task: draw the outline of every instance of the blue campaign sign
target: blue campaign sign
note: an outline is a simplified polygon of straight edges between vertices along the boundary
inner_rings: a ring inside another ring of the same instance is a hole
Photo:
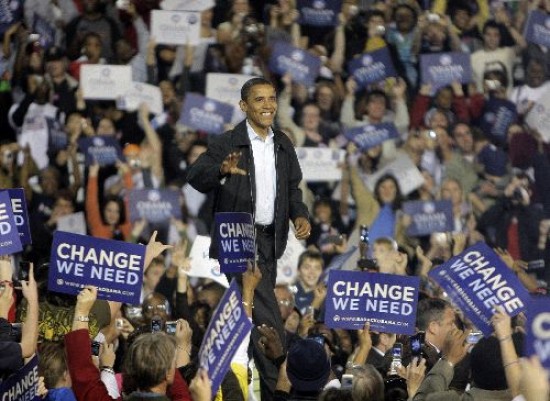
[[[8,191],[2,191],[0,194],[0,255],[10,255],[22,251],[22,244],[12,207],[12,203]]]
[[[525,310],[526,304],[530,298],[528,292],[515,275],[504,263],[496,253],[484,243],[478,243],[429,272],[429,277],[436,281],[452,300],[485,336],[489,336],[493,331],[490,320],[494,313],[494,306],[501,305],[509,315],[513,316]]]
[[[55,44],[56,35],[56,31],[55,27],[49,24],[50,23],[36,13],[34,14],[33,29],[34,33],[39,34],[39,43],[46,49]]]
[[[538,355],[542,364],[550,375],[550,303],[548,297],[544,297],[540,296],[536,297],[532,296],[527,305],[527,334],[525,342],[526,352],[526,356]]]
[[[0,34],[4,33],[11,25],[21,20],[23,16],[23,0],[0,0]]]
[[[383,48],[372,52],[368,52],[356,57],[348,63],[348,70],[353,77],[357,84],[358,90],[367,86],[367,85],[379,82],[389,77],[393,77],[397,76],[390,54],[387,48]]]
[[[422,73],[422,84],[431,84],[433,90],[449,85],[453,82],[467,83],[471,82],[472,71],[470,61],[470,57],[468,53],[454,52],[448,53],[425,54],[420,56],[420,70]]]
[[[363,327],[366,322],[370,322],[370,330],[400,334],[414,334],[416,323],[416,313],[420,281],[419,277],[413,277],[387,274],[334,270],[329,273],[327,289],[325,323],[332,328],[358,329]]]
[[[32,244],[32,241],[29,222],[28,209],[25,197],[25,193],[23,188],[15,188],[7,190],[11,201],[12,210],[16,226],[19,233],[20,238],[22,245]]]
[[[145,246],[126,242],[102,239],[89,236],[56,231],[54,235],[50,259],[48,290],[58,292],[77,295],[84,286],[91,285],[98,287],[98,298],[101,299],[128,303],[134,305],[139,304],[143,275],[145,256]]]
[[[39,380],[38,367],[38,356],[35,354],[30,361],[26,363],[23,367],[0,383],[0,395],[3,395],[1,400],[20,401],[38,401],[43,399],[37,393]]]
[[[428,235],[435,232],[449,232],[454,230],[454,222],[452,210],[452,202],[449,200],[444,200],[440,201],[412,201],[403,203],[403,212],[411,217],[411,224],[407,229],[407,235],[414,236],[419,236]]]
[[[248,261],[255,261],[255,236],[254,225],[252,215],[248,213],[239,212],[227,213],[215,213],[215,235],[218,242],[220,270],[225,273],[244,272],[247,268]]]
[[[224,132],[224,125],[230,123],[233,115],[234,109],[232,105],[222,102],[194,93],[188,93],[185,97],[181,112],[180,122],[189,127],[198,130],[204,131],[210,134],[219,134]]]
[[[306,85],[313,85],[319,74],[321,63],[321,59],[311,54],[305,50],[295,47],[284,42],[279,41],[274,43],[269,61],[269,67],[272,72],[282,75],[288,73],[292,76],[292,81]]]
[[[547,13],[540,11],[536,10],[530,12],[528,19],[525,26],[524,34],[526,41],[534,43],[546,47],[550,47],[550,17]]]
[[[485,102],[485,106],[484,106],[482,118],[479,124],[480,127],[483,132],[502,142],[506,141],[506,134],[509,126],[517,121],[517,110],[515,104],[505,99],[499,99],[494,97]]]
[[[211,381],[212,394],[216,393],[222,381],[229,369],[231,361],[239,347],[244,340],[251,331],[252,327],[252,323],[247,316],[241,302],[242,298],[235,280],[233,280],[220,301],[211,319],[202,341],[198,356],[200,367],[206,370]]]
[[[121,147],[117,139],[109,136],[96,136],[92,137],[80,138],[78,144],[80,149],[85,155],[85,162],[87,166],[94,164],[94,160],[101,166],[114,164],[119,160],[124,160]]]
[[[328,27],[338,25],[338,16],[342,7],[342,0],[297,0],[297,8],[300,14],[300,23],[304,25]]]
[[[360,150],[364,151],[381,144],[387,140],[399,138],[399,134],[395,125],[389,122],[387,123],[372,124],[346,129],[344,132],[345,137],[355,143]]]
[[[151,223],[168,223],[172,217],[179,219],[181,216],[180,194],[178,191],[166,189],[165,190],[151,189],[138,189],[130,191],[129,195],[130,217],[132,222],[141,219],[145,219]]]

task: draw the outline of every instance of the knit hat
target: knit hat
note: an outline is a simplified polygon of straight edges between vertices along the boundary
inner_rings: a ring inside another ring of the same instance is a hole
[[[314,340],[310,339],[301,339],[294,342],[290,347],[287,357],[287,374],[294,390],[302,392],[309,392],[320,391],[327,382],[331,370],[331,366],[329,358],[323,346]]]

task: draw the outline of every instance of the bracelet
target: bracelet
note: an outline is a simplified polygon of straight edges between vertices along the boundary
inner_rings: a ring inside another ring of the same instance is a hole
[[[245,301],[242,301],[242,304],[246,307],[251,307],[249,308],[254,309],[254,307],[253,303],[249,303]]]
[[[504,365],[502,366],[505,368],[506,368],[512,365],[519,363],[519,359],[517,359]]]
[[[74,319],[75,321],[84,322],[89,322],[90,320],[89,316],[85,315],[80,315],[82,316],[75,316]]]
[[[113,368],[112,367],[104,366],[102,367],[100,367],[100,371],[103,372],[109,373],[110,374],[115,375],[115,372]]]
[[[499,342],[504,342],[512,338],[512,336],[510,335],[506,335],[508,336],[505,336],[501,338],[499,338]]]

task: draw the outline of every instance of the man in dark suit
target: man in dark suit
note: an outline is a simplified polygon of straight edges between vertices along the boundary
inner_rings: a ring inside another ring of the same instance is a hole
[[[258,262],[263,277],[255,292],[253,318],[255,325],[265,324],[276,329],[281,339],[285,338],[283,325],[274,293],[277,272],[276,260],[282,256],[286,246],[290,219],[294,224],[297,238],[301,240],[309,237],[311,229],[307,208],[302,200],[302,193],[298,186],[302,178],[302,174],[293,145],[284,133],[271,129],[277,109],[276,91],[272,83],[262,78],[253,78],[245,83],[241,90],[240,107],[247,117],[232,130],[220,135],[210,137],[208,148],[189,169],[188,180],[193,187],[204,193],[214,191],[215,212],[247,212],[253,215],[255,225]],[[269,400],[276,384],[278,370],[273,363],[265,358],[257,346],[258,334],[255,329],[252,334],[256,364],[261,374],[262,386],[262,400]],[[217,243],[213,239],[209,255],[214,258],[218,257]]]

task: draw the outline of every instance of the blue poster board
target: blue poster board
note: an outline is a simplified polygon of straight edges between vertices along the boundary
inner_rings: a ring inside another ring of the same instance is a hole
[[[410,335],[415,333],[417,304],[420,281],[419,277],[412,277],[388,274],[333,270],[329,274],[325,307],[325,322],[330,328],[361,329],[366,322],[370,322],[370,330],[376,331]]]
[[[48,290],[58,292],[77,295],[85,285],[92,285],[98,287],[98,299],[123,302],[135,305],[140,303],[140,299],[145,259],[145,246],[126,242],[102,239],[89,236],[56,231],[53,240],[50,261]]]
[[[494,313],[495,306],[501,305],[511,317],[526,309],[526,304],[530,298],[528,292],[513,272],[509,269],[495,252],[484,243],[478,243],[429,272],[429,277],[436,281],[452,300],[485,336],[491,335],[493,329],[490,321]]]

